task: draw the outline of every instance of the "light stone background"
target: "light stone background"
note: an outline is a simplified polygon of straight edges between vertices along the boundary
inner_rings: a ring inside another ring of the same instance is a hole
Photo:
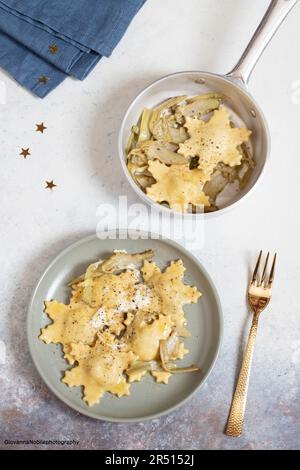
[[[191,401],[176,412],[151,422],[129,425],[98,422],[80,415],[61,403],[43,384],[29,357],[25,331],[26,309],[34,287],[47,264],[68,244],[94,231],[97,223],[96,208],[105,202],[117,205],[119,194],[127,195],[131,203],[139,201],[125,180],[118,160],[116,140],[121,119],[129,103],[141,88],[165,74],[182,70],[204,70],[226,73],[236,61],[268,5],[268,0],[149,0],[110,59],[104,59],[83,83],[68,80],[44,100],[34,98],[1,71],[0,80],[2,94],[0,108],[1,192],[1,270],[0,377],[1,407],[0,447],[5,448],[4,439],[73,439],[81,441],[77,448],[126,449],[300,449],[300,386],[299,235],[299,203],[300,31],[300,4],[294,9],[264,54],[251,79],[250,89],[264,110],[270,126],[273,145],[270,164],[262,183],[252,195],[233,211],[207,221],[204,228],[205,244],[196,254],[212,276],[219,291],[224,310],[224,341],[217,364],[207,383]],[[223,435],[244,340],[250,318],[244,301],[249,269],[260,248],[279,251],[278,267],[271,306],[261,319],[248,398],[245,433],[236,440]],[[54,179],[58,186],[52,193],[43,189],[45,179]],[[44,135],[34,133],[35,123],[43,121],[48,128]],[[19,155],[20,147],[30,147],[31,157],[24,161]]]

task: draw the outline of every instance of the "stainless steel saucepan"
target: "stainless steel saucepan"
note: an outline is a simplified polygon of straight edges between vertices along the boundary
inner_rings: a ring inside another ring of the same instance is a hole
[[[230,200],[223,204],[216,213],[219,214],[237,205],[239,201],[251,192],[261,177],[269,154],[270,146],[270,139],[268,127],[262,111],[248,91],[248,83],[251,73],[259,58],[282,22],[298,0],[273,0],[244,53],[233,70],[224,76],[213,73],[194,71],[180,72],[169,75],[159,79],[141,91],[129,106],[122,123],[119,135],[119,152],[123,169],[130,184],[139,196],[147,203],[153,205],[160,211],[169,211],[171,210],[155,202],[144,193],[133,180],[127,168],[125,151],[132,125],[136,123],[143,109],[150,108],[171,97],[181,95],[191,96],[212,91],[227,95],[229,107],[235,115],[239,116],[242,122],[247,128],[252,130],[251,144],[256,165],[246,188],[233,196]],[[206,217],[212,214],[208,213]]]

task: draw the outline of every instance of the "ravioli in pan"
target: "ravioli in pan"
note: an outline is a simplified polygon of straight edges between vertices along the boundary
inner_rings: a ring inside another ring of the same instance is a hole
[[[183,283],[185,268],[181,260],[172,261],[163,272],[152,259],[154,255],[152,249],[144,252],[132,254],[122,251],[116,251],[107,259],[91,264],[83,275],[71,281],[69,285],[72,289],[70,301],[67,305],[54,300],[45,302],[45,311],[52,320],[51,324],[42,329],[40,339],[47,344],[62,344],[65,359],[73,367],[65,372],[62,381],[70,387],[83,386],[84,392],[83,398],[89,406],[97,404],[105,392],[109,392],[119,397],[130,394],[130,384],[135,381],[139,381],[149,372],[158,383],[167,383],[173,374],[199,371],[198,366],[179,367],[176,361],[180,360],[189,352],[184,346],[184,338],[191,335],[186,327],[187,321],[183,307],[187,304],[196,303],[202,294],[194,287]]]
[[[218,93],[208,93],[192,97],[180,96],[169,99],[151,109],[144,109],[137,123],[132,128],[126,151],[128,169],[135,183],[154,201],[178,212],[210,212],[218,210],[224,196],[241,191],[247,184],[252,174],[255,164],[250,140],[251,130],[241,126],[238,117],[227,105],[227,97]]]

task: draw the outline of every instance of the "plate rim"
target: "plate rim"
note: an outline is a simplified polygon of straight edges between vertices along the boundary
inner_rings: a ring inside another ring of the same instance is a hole
[[[206,382],[216,364],[219,355],[223,340],[224,324],[223,311],[219,295],[216,287],[210,275],[199,260],[195,257],[193,253],[176,241],[172,239],[166,238],[162,235],[152,231],[139,230],[135,229],[122,229],[118,228],[110,230],[98,232],[84,237],[72,243],[58,253],[46,267],[42,273],[32,293],[27,310],[26,328],[27,332],[27,341],[31,358],[36,369],[41,378],[50,391],[61,401],[72,409],[81,414],[97,420],[118,423],[135,423],[153,420],[171,413],[179,408],[189,401],[203,386]],[[126,418],[108,417],[104,415],[100,415],[96,416],[88,410],[84,410],[61,395],[59,391],[52,385],[45,374],[36,361],[31,340],[30,328],[34,301],[41,283],[48,273],[60,258],[78,246],[94,239],[101,241],[101,236],[106,235],[106,239],[113,233],[119,235],[122,233],[139,235],[141,239],[143,235],[147,235],[151,239],[156,239],[176,248],[189,258],[196,264],[197,268],[201,270],[208,281],[216,302],[219,324],[219,335],[217,341],[216,350],[212,361],[206,373],[200,382],[191,393],[174,405],[169,407],[162,411],[145,416],[139,417]]]

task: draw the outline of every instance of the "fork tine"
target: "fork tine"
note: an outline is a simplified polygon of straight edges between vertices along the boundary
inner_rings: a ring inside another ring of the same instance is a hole
[[[259,267],[261,259],[262,253],[262,249],[259,254],[257,262],[253,273],[252,280],[251,282],[254,283],[256,280]]]
[[[277,253],[275,253],[273,260],[273,261],[270,274],[268,282],[268,287],[270,287],[271,286],[274,279],[275,269],[276,261],[277,257]]]
[[[266,275],[267,265],[268,267],[269,254],[270,254],[268,251],[266,258],[264,266],[262,275],[260,283],[260,285],[263,285]]]

